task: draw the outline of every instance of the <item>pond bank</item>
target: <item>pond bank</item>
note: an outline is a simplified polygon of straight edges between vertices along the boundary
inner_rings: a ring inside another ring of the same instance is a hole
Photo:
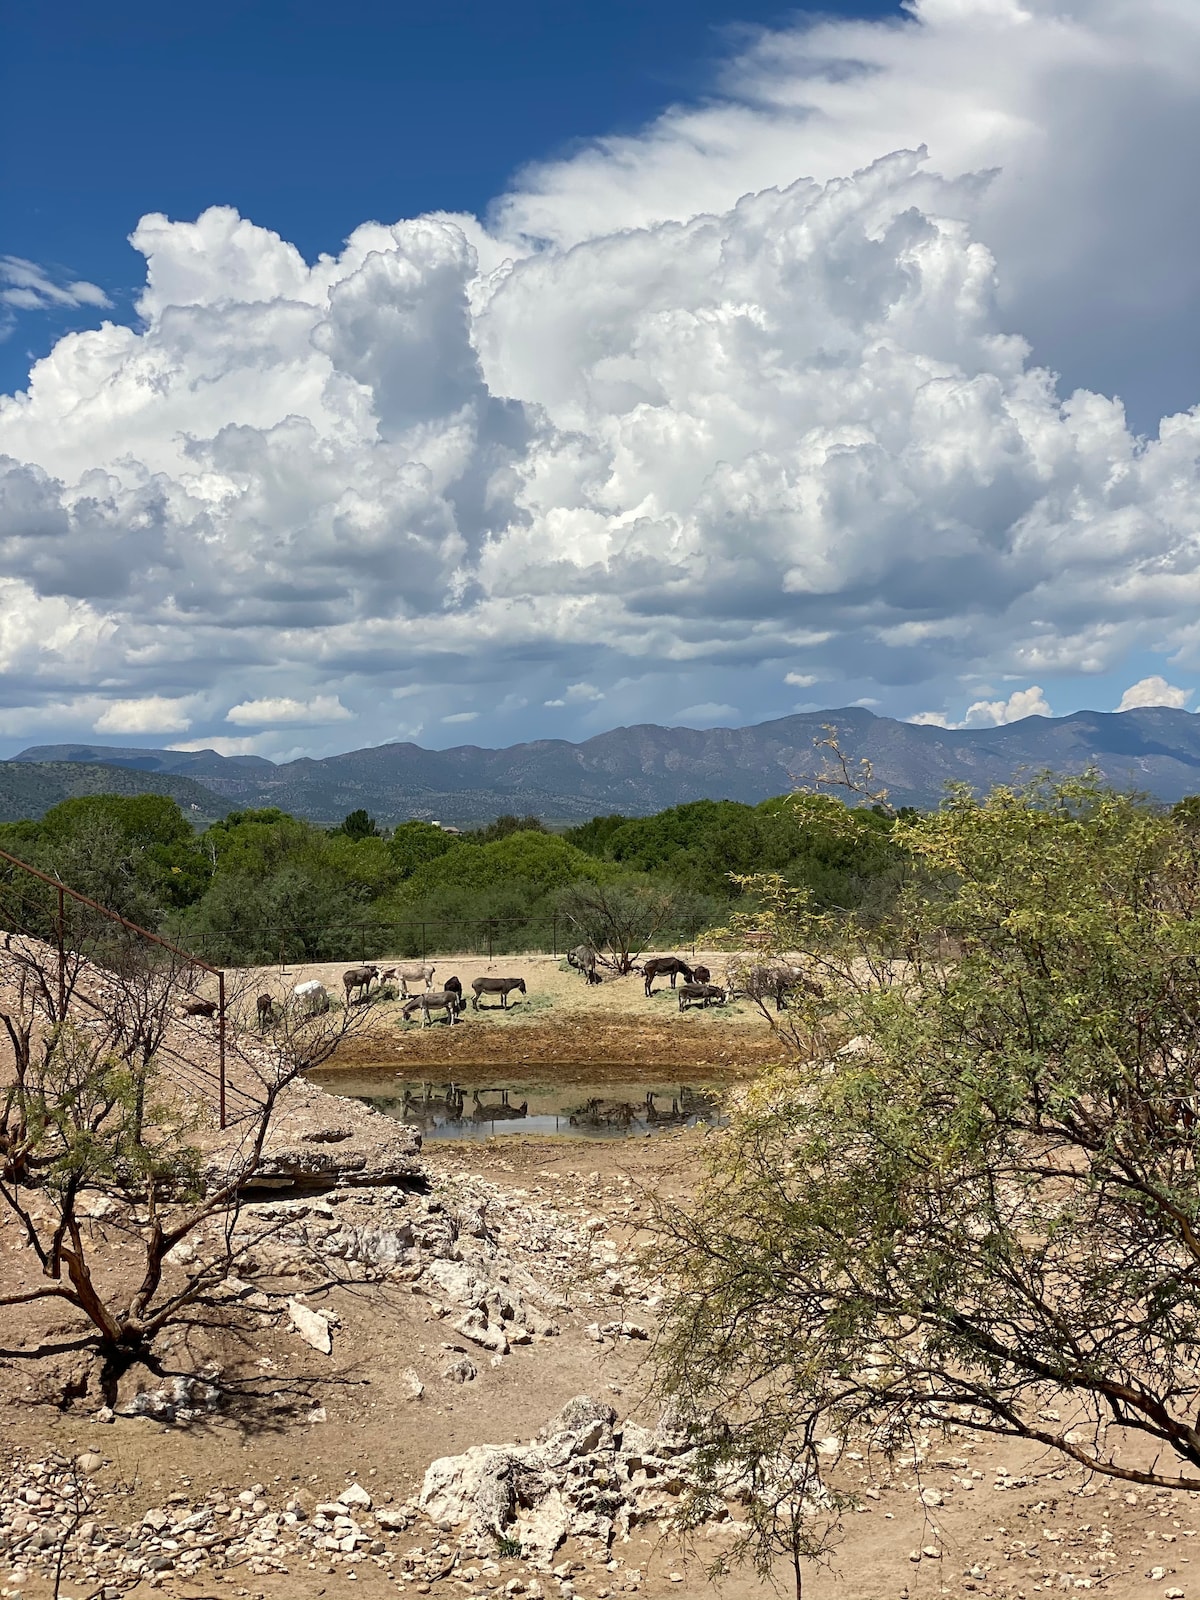
[[[452,1028],[440,1023],[424,1028],[383,1019],[346,1040],[322,1071],[324,1075],[388,1066],[417,1078],[451,1070],[456,1077],[464,1072],[536,1065],[552,1071],[561,1064],[588,1065],[590,1074],[636,1076],[644,1069],[684,1070],[692,1076],[738,1081],[785,1057],[781,1043],[758,1018],[756,1027],[712,1021],[714,1014],[701,1011],[652,1017],[618,1017],[576,1013],[488,1021],[483,1027],[473,1017]]]

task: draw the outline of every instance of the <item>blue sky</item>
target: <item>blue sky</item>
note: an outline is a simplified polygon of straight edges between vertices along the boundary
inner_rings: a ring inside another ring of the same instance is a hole
[[[922,0],[801,12],[778,6],[619,0],[603,6],[213,3],[203,8],[69,3],[12,13],[0,70],[0,754],[61,738],[186,745],[283,757],[412,738],[428,745],[587,736],[619,723],[734,724],[853,702],[899,717],[981,726],[1083,706],[1197,705],[1200,687],[1200,9],[1169,0]]]
[[[0,81],[0,252],[51,265],[103,287],[120,317],[129,317],[143,268],[125,238],[147,210],[190,219],[212,204],[230,205],[294,242],[308,258],[333,250],[364,219],[392,220],[436,209],[482,214],[519,168],[596,134],[636,129],[671,101],[705,95],[718,64],[746,29],[783,22],[795,8],[773,4],[697,0],[604,0],[603,4],[563,4],[545,0],[440,0],[436,5],[357,0],[210,0],[201,6],[67,0],[62,5],[13,7],[6,17]],[[23,324],[0,347],[0,392],[24,386],[30,355],[43,355],[59,332],[94,321],[65,312]],[[823,8],[868,17],[899,10],[885,0]]]

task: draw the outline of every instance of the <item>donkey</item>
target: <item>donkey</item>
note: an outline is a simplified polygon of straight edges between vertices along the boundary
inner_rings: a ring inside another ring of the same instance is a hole
[[[598,983],[602,981],[596,970],[597,952],[591,945],[584,943],[568,951],[566,958],[569,966],[581,972],[589,985]]]
[[[689,981],[679,986],[677,990],[679,1009],[682,1012],[692,1004],[699,1004],[706,1008],[711,1004],[723,1005],[726,1000],[726,992],[720,986],[705,982]]]
[[[390,971],[391,976],[399,981],[403,998],[408,999],[408,982],[421,983],[426,991],[430,990],[435,969],[435,964],[424,962],[397,963]]]
[[[651,996],[654,979],[660,976],[669,976],[672,989],[676,989],[676,979],[681,975],[687,983],[693,981],[693,970],[682,958],[668,956],[652,958],[644,964],[643,973],[645,984],[645,993],[647,997]]]
[[[518,977],[497,978],[481,977],[472,981],[473,998],[471,1004],[473,1010],[478,1010],[480,997],[484,994],[499,994],[501,998],[501,1009],[508,1009],[508,995],[515,990],[525,996],[526,992],[525,979]]]
[[[421,1015],[421,1024],[423,1028],[430,1023],[430,1011],[445,1011],[448,1024],[453,1025],[459,1020],[459,1014],[463,1007],[461,994],[447,989],[439,991],[426,991],[409,999],[403,1009],[403,1017],[409,1021],[419,1010]]]
[[[379,968],[371,963],[344,970],[342,977],[347,1007],[351,1004],[353,990],[362,990],[364,995],[369,996],[370,985],[378,975]]]

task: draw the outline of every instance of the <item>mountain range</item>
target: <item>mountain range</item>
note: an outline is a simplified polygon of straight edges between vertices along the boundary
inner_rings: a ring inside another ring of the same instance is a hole
[[[100,787],[120,787],[119,792],[175,792],[194,817],[225,814],[230,809],[272,806],[330,825],[361,806],[386,826],[413,817],[473,825],[505,812],[530,813],[563,823],[611,812],[640,815],[699,798],[728,798],[753,803],[814,780],[824,756],[814,745],[829,725],[836,727],[844,753],[854,762],[866,756],[894,804],[935,806],[950,781],[963,780],[980,789],[1047,769],[1070,774],[1093,766],[1114,786],[1139,789],[1169,802],[1200,790],[1200,717],[1174,708],[1147,708],[1117,713],[1082,711],[1063,718],[1030,717],[998,728],[951,730],[901,722],[854,707],[794,715],[746,727],[698,730],[649,724],[612,730],[580,743],[546,739],[495,750],[469,745],[434,752],[410,743],[393,743],[319,759],[304,758],[277,765],[261,757],[87,744],[32,746],[0,766],[0,812],[5,817],[39,815],[54,799],[36,800],[79,778],[79,769],[108,769]]]
[[[49,759],[25,764],[16,760],[0,763],[0,822],[36,818],[66,799],[95,794],[137,795],[146,793],[161,794],[173,798],[198,829],[227,813],[231,806],[216,793],[188,777],[161,771],[132,770],[116,764]]]

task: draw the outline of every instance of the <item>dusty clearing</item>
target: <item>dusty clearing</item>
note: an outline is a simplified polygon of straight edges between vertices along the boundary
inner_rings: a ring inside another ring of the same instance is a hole
[[[332,1066],[397,1063],[397,1067],[464,1063],[491,1066],[542,1063],[638,1064],[703,1068],[738,1075],[780,1055],[779,1049],[755,1004],[744,999],[681,1013],[669,980],[657,980],[653,994],[646,998],[642,976],[606,977],[600,985],[589,985],[565,961],[546,956],[497,957],[490,962],[477,957],[433,957],[435,989],[453,975],[461,979],[467,1011],[453,1028],[440,1019],[423,1029],[418,1020],[403,1020],[403,1000],[355,1002],[362,1026],[343,1046]],[[319,964],[285,969],[262,969],[262,991],[282,1000],[298,982],[318,979],[335,995],[341,995],[344,964]],[[523,977],[528,993],[512,995],[505,1010],[494,997],[484,996],[478,1010],[470,1008],[471,980],[483,977]],[[715,982],[723,981],[728,956],[700,951],[693,959],[708,966]],[[419,984],[410,986],[410,995],[421,991]],[[380,968],[394,964],[380,957]]]
[[[721,1527],[685,1551],[670,1533],[668,1484],[633,1483],[629,1420],[654,1428],[658,1411],[647,1398],[646,1354],[658,1290],[652,1254],[643,1254],[650,1193],[685,1200],[701,1170],[706,1134],[674,1131],[643,1140],[603,1143],[506,1135],[483,1143],[431,1143],[402,1174],[392,1130],[337,1095],[307,1091],[297,1140],[325,1119],[337,1137],[328,1148],[384,1151],[378,1183],[369,1169],[321,1187],[258,1198],[246,1225],[275,1221],[277,1232],[230,1280],[226,1315],[180,1335],[166,1355],[167,1374],[210,1374],[221,1396],[188,1421],[123,1387],[116,1417],[99,1412],[95,1393],[61,1406],[66,1356],[33,1362],[12,1358],[0,1374],[0,1441],[9,1476],[0,1482],[0,1585],[34,1599],[51,1593],[45,1554],[59,1523],[52,1451],[65,1462],[91,1451],[87,1516],[98,1530],[85,1547],[69,1549],[61,1594],[316,1597],[405,1593],[584,1599],[711,1591],[704,1572],[722,1543]],[[805,1590],[819,1600],[953,1594],[1030,1599],[1035,1588],[1188,1600],[1200,1500],[1089,1481],[1053,1458],[960,1436],[922,1441],[892,1474],[850,1458],[845,1473],[861,1495],[832,1570],[810,1574]],[[503,1076],[504,1068],[536,1063],[538,1070],[634,1080],[665,1067],[732,1082],[778,1055],[778,1046],[756,1008],[744,1003],[680,1016],[668,985],[647,1001],[638,976],[592,987],[547,957],[439,962],[435,984],[452,972],[526,977],[528,996],[506,1013],[469,1011],[462,1026],[421,1028],[401,1021],[392,1001],[363,1007],[363,1032],[341,1054],[343,1070],[390,1062],[416,1077],[467,1063]],[[528,1442],[575,1396],[586,1395],[615,1411],[629,1491],[641,1495],[642,1516],[615,1513],[611,1543],[584,1518],[550,1557],[533,1560],[491,1540],[460,1542],[454,1520],[402,1511],[432,1462],[474,1446]],[[11,1349],[70,1331],[61,1316],[24,1308],[7,1312],[2,1341]],[[0,1229],[0,1284],[29,1281],[30,1258],[6,1220]],[[257,974],[263,991],[281,995],[305,977],[340,985],[341,966]],[[330,1332],[327,1355],[296,1332],[293,1303],[316,1314]],[[729,1600],[768,1592],[745,1572],[720,1587]]]

